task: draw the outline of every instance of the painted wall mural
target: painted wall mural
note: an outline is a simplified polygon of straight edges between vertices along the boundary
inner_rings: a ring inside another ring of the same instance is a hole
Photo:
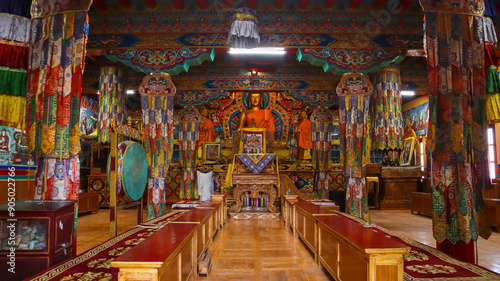
[[[97,121],[99,105],[98,101],[82,95],[81,101],[80,112],[80,124],[79,126],[81,134],[86,135],[90,134],[97,129]]]
[[[28,138],[25,132],[19,129],[14,128],[10,127],[0,126],[0,165],[19,165],[23,166],[34,165],[34,163],[31,159],[28,147]]]
[[[409,109],[403,112],[404,127],[409,119],[412,128],[415,132],[417,136],[427,135],[428,128],[429,112],[429,102],[426,102],[419,105]]]

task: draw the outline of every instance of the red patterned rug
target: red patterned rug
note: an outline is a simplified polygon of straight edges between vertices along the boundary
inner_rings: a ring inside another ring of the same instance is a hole
[[[360,219],[341,212],[336,212],[360,223],[376,232],[383,232],[387,237],[406,244],[411,248],[410,253],[404,254],[404,281],[429,281],[433,280],[446,281],[472,281],[495,280],[500,280],[500,275],[491,271],[475,265],[460,261],[429,246],[420,243],[411,239],[392,232],[375,224],[372,224]]]
[[[58,264],[38,274],[25,280],[42,281],[98,281],[106,281],[117,280],[118,274],[118,269],[111,267],[111,262],[117,257],[121,255],[153,234],[162,226],[176,219],[186,212],[180,211],[173,211],[158,218],[149,221],[133,228],[73,258]]]

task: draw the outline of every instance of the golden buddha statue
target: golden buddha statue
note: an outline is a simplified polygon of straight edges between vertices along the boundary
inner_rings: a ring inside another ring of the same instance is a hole
[[[249,126],[254,122],[256,127],[260,128],[264,128],[274,134],[275,132],[275,126],[272,112],[268,109],[262,109],[262,101],[263,101],[261,93],[250,93],[248,98],[250,108],[241,113],[240,118],[239,124],[238,128],[241,129]],[[252,119],[254,120],[252,123]]]
[[[308,118],[308,113],[303,109],[300,113],[300,119],[301,121],[297,128],[296,132],[298,155],[299,160],[310,159],[310,150],[313,146],[312,139],[312,122]],[[306,151],[309,151],[309,157],[306,157]]]

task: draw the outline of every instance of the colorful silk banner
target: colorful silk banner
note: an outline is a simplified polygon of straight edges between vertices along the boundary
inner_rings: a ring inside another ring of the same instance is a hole
[[[103,66],[100,70],[99,98],[98,131],[98,143],[111,142],[111,127],[115,128],[123,124],[125,120],[124,113],[125,106],[124,103],[125,98],[123,72],[122,68],[115,66]]]
[[[13,41],[26,43],[29,42],[31,26],[33,22],[29,19],[24,17],[2,13],[0,16],[0,38]]]
[[[440,243],[446,240],[454,244],[460,241],[468,243],[472,240],[477,241],[479,235],[487,239],[491,233],[490,227],[483,223],[484,202],[481,189],[489,186],[490,182],[488,174],[486,132],[487,128],[486,115],[486,92],[484,70],[484,45],[482,31],[482,18],[473,15],[482,16],[483,1],[458,1],[459,5],[455,6],[447,1],[434,2],[429,0],[420,0],[425,11],[426,43],[429,83],[429,129],[427,143],[427,149],[432,161],[433,230],[435,239]],[[436,9],[436,5],[444,5],[443,9]]]
[[[403,129],[402,106],[402,102],[400,94],[401,89],[400,72],[399,67],[395,66],[382,69],[375,73],[374,94],[372,98],[373,109],[372,128],[372,149],[377,150],[393,150],[402,148],[404,131]]]
[[[368,77],[358,73],[352,73],[343,75],[337,87],[337,93],[339,97],[340,136],[341,156],[341,164],[344,166],[346,178],[346,212],[354,216],[370,221],[369,209],[366,188],[366,165],[369,161],[369,150],[368,146],[369,132],[368,121],[370,101],[370,96],[373,92],[374,88]]]
[[[32,27],[30,73],[27,96],[29,100],[28,105],[28,127],[30,139],[30,150],[34,152],[37,157],[47,157],[68,158],[77,155],[80,151],[79,126],[79,104],[81,92],[81,83],[85,56],[88,21],[87,12],[83,11],[55,15],[47,18],[34,19]]]
[[[333,116],[330,110],[324,107],[320,107],[313,110],[310,118],[311,122],[312,140],[313,145],[312,150],[312,160],[316,172],[315,191],[315,197],[322,199],[328,198],[328,175],[331,151],[331,146],[333,127]]]
[[[153,219],[166,213],[165,182],[173,152],[173,113],[174,97],[176,89],[169,74],[157,71],[152,74],[145,77],[144,78],[139,88],[139,92],[141,96],[143,126],[144,146],[147,154],[148,166],[148,218]]]
[[[187,107],[180,111],[181,120],[179,126],[180,126],[179,133],[179,144],[180,158],[179,160],[182,165],[183,173],[183,178],[182,178],[180,195],[181,199],[199,199],[196,178],[197,173],[196,166],[196,146],[199,136],[199,129],[201,117],[198,109],[191,107]]]

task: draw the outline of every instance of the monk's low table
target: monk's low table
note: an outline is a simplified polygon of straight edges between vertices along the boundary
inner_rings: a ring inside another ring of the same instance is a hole
[[[232,210],[237,213],[241,211],[242,205],[240,198],[241,196],[253,198],[261,198],[268,197],[269,199],[267,209],[268,207],[269,212],[276,212],[277,210],[274,204],[277,194],[274,185],[278,185],[278,175],[274,173],[275,174],[260,173],[262,174],[233,174],[233,182],[236,186],[233,192],[233,196],[235,199],[235,204]]]

